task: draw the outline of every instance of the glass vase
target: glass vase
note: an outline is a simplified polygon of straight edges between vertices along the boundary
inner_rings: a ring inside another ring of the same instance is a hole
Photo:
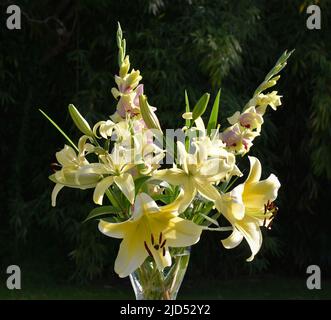
[[[172,248],[170,252],[172,259],[172,265],[166,268],[162,271],[159,270],[155,262],[152,258],[148,257],[142,265],[130,275],[130,280],[135,294],[136,300],[176,300],[177,294],[180,288],[188,266],[190,255],[190,247],[183,248]]]

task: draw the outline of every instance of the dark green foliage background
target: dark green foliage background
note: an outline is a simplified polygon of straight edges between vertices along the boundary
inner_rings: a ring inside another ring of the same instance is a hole
[[[68,116],[67,104],[74,103],[92,124],[114,112],[115,102],[110,92],[117,69],[116,24],[120,20],[126,38],[132,66],[141,70],[146,92],[151,103],[158,108],[158,115],[164,129],[182,125],[179,115],[184,109],[184,89],[188,90],[191,101],[207,91],[215,96],[218,89],[222,87],[220,123],[225,124],[226,117],[242,107],[277,59],[285,49],[295,49],[277,87],[283,97],[283,105],[276,114],[270,111],[266,118],[262,136],[257,139],[251,154],[258,156],[263,164],[265,177],[272,172],[278,175],[282,185],[278,203],[280,211],[272,230],[266,234],[263,248],[252,264],[244,261],[250,255],[247,245],[228,251],[221,247],[219,233],[205,233],[200,243],[194,247],[189,275],[206,279],[231,277],[255,273],[285,274],[291,276],[304,274],[308,264],[318,264],[326,276],[331,268],[330,212],[331,148],[331,46],[330,38],[331,0],[320,1],[322,16],[322,29],[313,31],[306,28],[306,7],[315,1],[293,0],[240,0],[232,1],[200,0],[100,1],[82,0],[38,1],[16,0],[23,13],[21,30],[9,31],[6,27],[6,8],[12,1],[0,1],[0,42],[1,168],[0,200],[1,204],[0,245],[1,265],[32,263],[38,271],[45,270],[57,279],[85,281],[100,277],[116,277],[112,269],[119,241],[107,238],[97,232],[97,222],[81,223],[93,206],[90,191],[65,190],[60,193],[56,209],[50,207],[50,195],[53,185],[46,177],[51,173],[50,163],[55,161],[54,153],[63,147],[65,141],[40,114],[37,108],[42,108],[76,140],[79,136]],[[246,158],[241,161],[242,168],[248,165]]]

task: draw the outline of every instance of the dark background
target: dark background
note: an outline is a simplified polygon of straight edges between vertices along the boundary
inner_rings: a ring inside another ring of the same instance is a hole
[[[314,264],[320,266],[322,273],[322,286],[331,272],[330,206],[331,156],[331,42],[330,37],[331,1],[277,0],[238,0],[234,1],[190,0],[109,1],[104,0],[14,1],[22,9],[22,29],[10,31],[6,27],[6,8],[12,1],[0,1],[0,89],[1,121],[0,130],[1,174],[0,267],[1,277],[6,278],[5,272],[7,265],[16,264],[21,267],[23,280],[21,298],[76,297],[86,298],[98,296],[99,287],[107,297],[120,298],[122,293],[112,295],[108,289],[124,288],[123,295],[130,294],[128,279],[119,280],[112,270],[119,242],[105,237],[97,231],[97,221],[81,224],[93,206],[90,191],[66,189],[60,193],[56,209],[50,207],[50,195],[53,185],[47,178],[51,173],[50,164],[55,160],[54,155],[65,143],[63,138],[37,110],[42,107],[74,140],[80,136],[68,116],[67,105],[72,102],[92,124],[113,113],[117,105],[110,92],[117,69],[116,29],[118,20],[122,26],[132,67],[141,70],[146,92],[152,105],[158,108],[158,116],[164,128],[175,128],[182,125],[179,115],[183,112],[185,88],[193,101],[206,91],[214,97],[221,86],[221,123],[236,110],[240,110],[284,50],[295,50],[282,74],[276,89],[283,95],[283,105],[276,113],[268,111],[262,135],[256,139],[251,153],[262,161],[265,176],[275,172],[282,184],[278,201],[279,213],[271,231],[265,234],[263,248],[252,263],[244,262],[250,251],[245,243],[233,250],[225,250],[220,243],[220,233],[207,233],[193,249],[192,258],[183,290],[201,293],[200,286],[210,293],[209,297],[240,297],[245,289],[253,287],[244,297],[287,297],[285,290],[295,290],[288,297],[304,297],[307,265]],[[307,5],[318,3],[322,14],[322,30],[307,30]],[[0,294],[6,298],[9,294],[2,280]],[[324,286],[324,292],[330,299],[331,293]],[[59,293],[48,293],[57,288]]]

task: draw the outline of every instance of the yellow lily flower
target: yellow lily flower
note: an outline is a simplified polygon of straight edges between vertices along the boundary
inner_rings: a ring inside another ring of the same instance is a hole
[[[110,223],[100,219],[99,226],[99,230],[106,235],[115,238],[123,239],[121,243],[118,255],[115,262],[115,272],[121,277],[126,277],[140,266],[148,256],[152,256],[161,272],[166,267],[171,266],[172,261],[169,251],[169,247],[183,247],[193,245],[199,241],[202,230],[202,228],[191,221],[178,217],[178,213],[179,199],[172,203],[163,207],[159,207],[151,197],[144,193],[140,193],[136,198],[133,215],[129,220],[121,223]]]
[[[235,158],[233,154],[227,153],[216,158],[208,158],[208,152],[209,148],[208,144],[196,143],[196,150],[195,154],[191,154],[187,153],[182,142],[178,141],[177,144],[177,151],[181,168],[176,167],[169,169],[159,170],[153,173],[153,178],[156,179],[165,181],[173,185],[178,185],[182,186],[184,193],[179,211],[182,212],[188,207],[196,195],[198,193],[208,200],[213,201],[219,198],[220,194],[213,184],[225,179],[235,168]]]
[[[272,174],[266,179],[260,181],[261,175],[261,165],[258,159],[254,157],[249,157],[250,165],[250,172],[248,177],[245,182],[237,186],[229,193],[222,196],[216,203],[217,208],[227,219],[234,227],[231,235],[227,239],[221,240],[224,247],[229,249],[238,246],[245,237],[253,254],[246,261],[252,261],[262,245],[262,235],[260,227],[268,225],[274,216],[275,208],[272,203],[277,197],[278,191],[280,187],[280,183],[277,177]]]
[[[115,123],[110,120],[106,120],[108,121],[100,121],[95,124],[93,128],[93,133],[95,137],[100,138],[97,134],[99,130],[99,132],[100,136],[105,139],[112,136],[115,126],[116,126]]]
[[[79,142],[79,149],[80,151],[78,155],[72,147],[65,145],[63,149],[55,154],[58,162],[61,166],[61,170],[57,171],[48,178],[56,183],[56,184],[52,192],[52,206],[56,206],[56,199],[59,192],[63,187],[77,188],[82,189],[94,188],[100,179],[102,177],[98,174],[92,172],[84,174],[78,174],[79,170],[90,163],[85,159],[85,152],[92,146],[88,144],[85,144],[87,137],[83,136]]]
[[[111,185],[115,183],[126,197],[130,203],[134,203],[135,190],[134,181],[131,174],[127,172],[129,170],[137,164],[131,162],[131,150],[127,150],[116,143],[111,154],[107,153],[99,156],[101,163],[94,163],[86,165],[80,168],[77,175],[93,174],[108,175],[110,176],[105,177],[96,185],[93,196],[93,199],[96,204],[102,205],[104,194]]]

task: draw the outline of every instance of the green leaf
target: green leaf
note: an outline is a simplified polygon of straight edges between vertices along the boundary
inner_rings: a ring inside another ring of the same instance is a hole
[[[83,222],[85,222],[94,218],[99,217],[103,215],[115,214],[119,214],[120,212],[119,210],[111,206],[101,206],[103,207],[98,207],[92,210],[91,211],[87,217]]]
[[[200,217],[201,216],[206,220],[212,224],[217,225],[215,226],[220,227],[218,222],[216,222],[218,221],[202,213],[199,213]]]
[[[235,176],[232,180],[231,182],[231,179],[223,184],[221,188],[222,192],[226,193],[226,192],[230,191],[229,190],[233,185],[239,178],[239,176]]]
[[[160,195],[153,196],[153,200],[156,201],[160,201],[164,203],[165,204],[170,204],[174,197],[173,195],[168,195],[162,194]]]
[[[209,213],[213,208],[215,204],[213,203],[215,202],[211,202],[204,204],[204,205],[201,211],[201,212],[207,215],[209,214]]]
[[[65,133],[49,116],[43,111],[40,108],[39,110],[50,122],[65,138],[72,146],[78,153],[79,150],[78,148],[73,142]]]
[[[216,129],[217,125],[218,118],[219,106],[221,90],[221,88],[218,92],[214,102],[213,106],[208,123],[207,128],[207,134],[209,135],[211,134],[211,130]]]
[[[186,114],[188,112],[190,112],[190,108],[188,96],[186,89],[185,91],[185,110]],[[190,119],[186,119],[185,124],[187,128],[188,126],[188,129],[191,125],[191,121]]]
[[[194,121],[199,117],[203,115],[206,110],[207,106],[209,101],[210,95],[209,93],[205,93],[199,100],[196,104],[193,110],[192,115],[192,121]]]
[[[150,176],[143,176],[138,178],[134,181],[135,187],[135,194],[137,195],[139,191],[145,182],[151,178]]]

